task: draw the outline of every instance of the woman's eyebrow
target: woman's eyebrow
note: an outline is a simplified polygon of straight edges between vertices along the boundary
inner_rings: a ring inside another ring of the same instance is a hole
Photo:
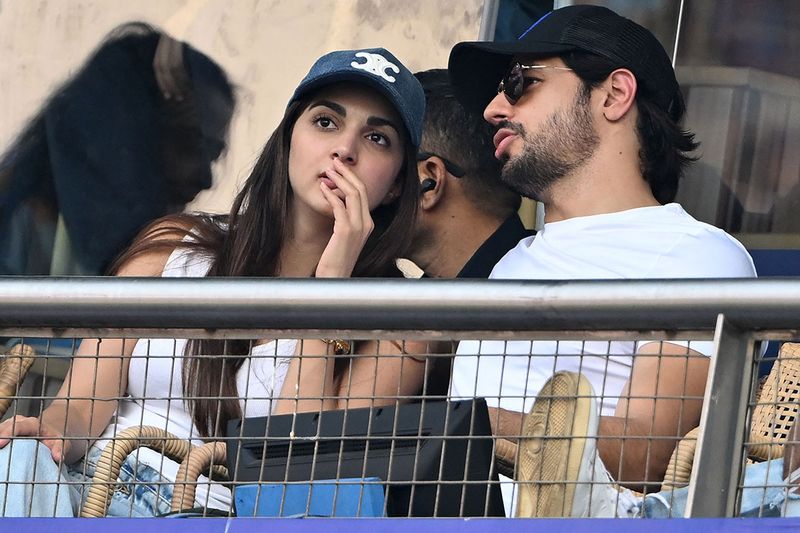
[[[374,127],[387,126],[392,127],[399,136],[400,131],[397,125],[392,121],[388,119],[382,117],[374,116],[370,116],[367,120],[367,125]]]
[[[335,102],[328,100],[318,100],[310,105],[309,109],[322,106],[326,107],[343,117],[347,117],[347,112],[345,107]],[[400,135],[400,129],[397,124],[388,118],[377,116],[370,116],[367,120],[367,125],[374,127],[388,126],[395,130],[396,134]]]
[[[309,106],[309,110],[310,109],[321,106],[327,107],[336,113],[344,117],[346,116],[346,109],[341,105],[335,102],[327,100],[320,100],[313,103]]]

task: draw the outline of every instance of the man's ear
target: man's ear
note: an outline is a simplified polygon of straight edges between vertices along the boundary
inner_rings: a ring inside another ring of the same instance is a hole
[[[424,210],[429,210],[435,207],[443,197],[446,188],[447,174],[443,161],[439,157],[431,156],[428,159],[418,162],[418,169],[420,185],[419,207]]]
[[[637,91],[637,81],[633,73],[629,69],[620,68],[611,73],[602,85],[605,91],[604,95],[603,110],[603,114],[607,120],[615,122],[624,118],[635,102]]]

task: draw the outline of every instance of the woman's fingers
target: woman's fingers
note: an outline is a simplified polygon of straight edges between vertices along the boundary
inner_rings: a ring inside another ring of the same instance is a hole
[[[326,173],[331,180],[336,185],[339,192],[338,197],[341,198],[346,209],[346,214],[349,224],[354,230],[361,231],[364,225],[364,219],[363,214],[365,203],[363,199],[366,195],[362,185],[359,181],[360,188],[353,183],[353,178],[349,179],[335,169],[329,169]]]
[[[345,195],[347,208],[353,222],[358,223],[360,227],[367,228],[367,231],[371,231],[373,226],[370,213],[368,197],[366,187],[353,171],[338,158],[334,158],[334,171],[337,175],[338,181],[334,178],[331,178],[342,190]]]
[[[39,418],[17,416],[0,423],[0,448],[5,447],[13,438],[29,437],[37,439],[51,451],[51,455],[54,461],[59,462],[64,458],[68,444],[64,439],[62,434],[42,422]]]
[[[39,437],[41,432],[41,424],[38,418],[15,416],[5,421],[0,424],[0,447],[4,447],[13,437],[26,436]]]
[[[324,196],[331,206],[334,218],[333,233],[320,259],[316,273],[317,277],[346,277],[351,275],[356,262],[374,226],[369,210],[366,189],[363,183],[352,170],[335,158],[333,168],[326,169],[326,175],[336,187],[332,189],[324,181],[320,185]]]
[[[70,442],[61,438],[51,439],[42,439],[42,443],[50,449],[52,458],[56,463],[60,463],[65,459]]]
[[[358,198],[362,208],[368,212],[369,210],[368,199],[366,187],[361,179],[346,165],[338,158],[334,158],[333,162],[334,168],[353,190],[357,192]]]
[[[330,204],[334,214],[334,218],[346,216],[346,210],[344,200],[337,195],[324,183],[320,183],[320,187],[323,195]]]

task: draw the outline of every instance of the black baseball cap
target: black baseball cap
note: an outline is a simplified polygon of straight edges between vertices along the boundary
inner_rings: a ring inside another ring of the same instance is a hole
[[[448,67],[458,98],[468,107],[483,109],[496,94],[498,83],[507,71],[514,56],[521,55],[545,58],[563,55],[575,51],[592,53],[610,60],[618,68],[628,68],[635,76],[642,94],[646,94],[675,121],[679,120],[685,109],[683,100],[670,59],[663,47],[651,32],[638,24],[604,7],[587,5],[574,5],[551,11],[542,17],[523,33],[516,42],[463,42],[456,45],[451,52]]]

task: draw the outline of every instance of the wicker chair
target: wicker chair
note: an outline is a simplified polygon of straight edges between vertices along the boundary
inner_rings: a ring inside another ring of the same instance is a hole
[[[211,474],[212,479],[223,480],[228,479],[228,470],[223,466],[226,462],[226,442],[211,442],[198,446],[191,446],[188,442],[157,428],[149,427],[128,428],[118,435],[114,443],[109,443],[104,450],[99,461],[87,499],[81,512],[81,517],[103,517],[107,512],[122,464],[127,456],[140,446],[146,446],[162,453],[174,461],[181,461],[174,486],[171,504],[171,513],[194,507],[197,481],[201,474]],[[499,472],[510,477],[514,476],[514,466],[517,450],[517,444],[504,439],[497,439],[495,455]]]
[[[2,418],[17,395],[20,387],[25,377],[33,363],[36,356],[35,351],[30,346],[23,344],[17,344],[10,349],[7,354],[0,359],[0,418]]]
[[[81,518],[104,517],[111,501],[111,496],[118,483],[118,478],[122,465],[129,454],[138,448],[144,446],[162,453],[168,458],[181,463],[176,477],[171,504],[171,512],[194,507],[197,480],[201,474],[208,472],[216,478],[227,479],[228,470],[223,465],[226,460],[226,445],[220,442],[212,442],[199,446],[193,446],[187,440],[179,438],[162,429],[146,426],[129,428],[117,435],[113,442],[108,443],[100,456],[90,489],[81,511]]]
[[[203,473],[211,470],[215,478],[227,478],[227,470],[220,465],[225,463],[225,443],[211,443],[195,447],[188,442],[157,428],[145,427],[128,428],[118,435],[114,442],[109,444],[103,451],[86,501],[81,511],[81,517],[104,517],[122,465],[126,457],[140,446],[148,446],[181,463],[177,478],[187,483],[175,483],[171,509],[175,511],[194,506],[197,479]],[[5,414],[17,395],[24,380],[36,358],[36,351],[30,346],[22,343],[14,345],[5,355],[0,357],[0,419]]]
[[[787,438],[800,406],[800,343],[784,343],[768,377],[761,387],[757,401],[752,414],[750,438],[746,442],[747,454],[751,461],[761,461],[783,457],[783,444]],[[677,444],[669,462],[662,485],[664,489],[683,487],[689,484],[699,428],[694,428]],[[515,477],[515,464],[518,451],[517,443],[504,439],[496,439],[495,449],[498,472],[511,478]]]
[[[748,457],[751,463],[784,457],[784,446],[800,406],[800,343],[784,343],[767,379],[761,386],[757,401],[753,409],[749,439],[745,441]],[[694,428],[678,444],[670,460],[663,484],[664,488],[676,488],[688,485],[691,474],[699,428]]]

